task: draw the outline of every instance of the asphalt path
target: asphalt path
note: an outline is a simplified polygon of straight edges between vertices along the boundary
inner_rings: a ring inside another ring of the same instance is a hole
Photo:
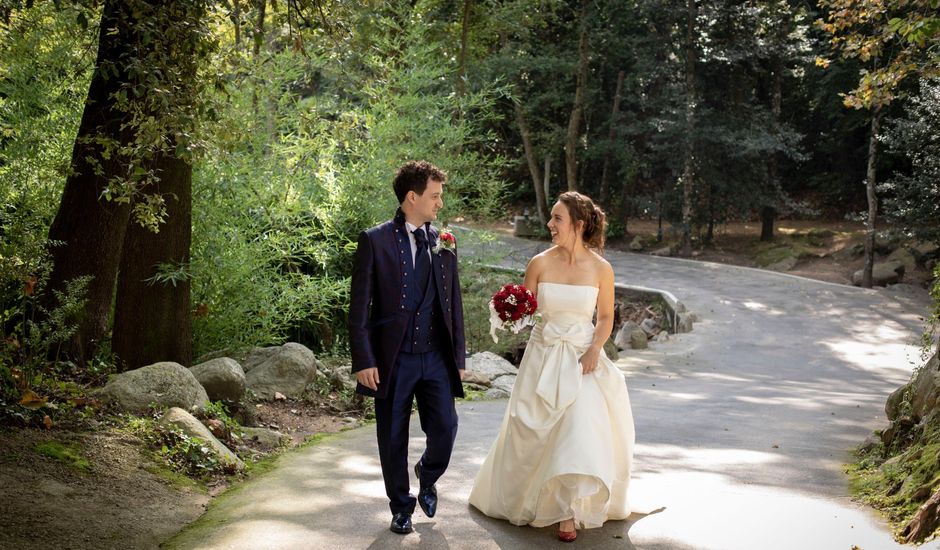
[[[624,352],[618,362],[627,380],[636,426],[637,442],[630,496],[634,512],[628,520],[581,532],[575,544],[582,548],[708,549],[882,549],[905,547],[894,542],[885,521],[875,511],[851,501],[845,467],[851,452],[874,429],[885,426],[884,403],[888,394],[906,381],[920,360],[918,339],[930,300],[924,290],[901,286],[890,290],[867,290],[754,269],[610,251],[606,254],[620,283],[668,290],[699,317],[692,330],[645,350]],[[416,532],[405,537],[388,532],[389,514],[371,425],[336,435],[281,456],[273,469],[219,496],[202,518],[166,545],[170,548],[215,549],[527,548],[558,544],[552,528],[519,527],[485,517],[466,503],[473,480],[496,434],[507,400],[459,403],[460,427],[452,464],[437,486],[441,499],[435,519],[414,515]],[[511,239],[468,246],[504,265],[519,267],[546,244]],[[423,436],[415,416],[410,447],[413,464],[423,448]]]

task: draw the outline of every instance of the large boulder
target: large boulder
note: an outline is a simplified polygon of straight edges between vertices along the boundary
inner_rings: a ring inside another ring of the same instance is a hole
[[[633,349],[644,349],[648,348],[648,336],[646,332],[639,328],[637,328],[630,333],[630,347]]]
[[[794,256],[788,256],[778,261],[770,264],[765,268],[773,271],[784,272],[789,271],[795,267],[799,260]]]
[[[222,464],[229,469],[242,470],[245,466],[238,456],[223,444],[195,417],[181,408],[173,407],[167,411],[159,423],[164,426],[177,428],[188,436],[198,438],[207,444],[217,456]]]
[[[614,343],[618,349],[623,350],[630,348],[630,336],[635,330],[640,328],[638,324],[632,321],[626,321],[620,328],[614,338]]]
[[[854,259],[863,255],[865,251],[864,243],[853,243],[845,246],[832,254],[836,259],[845,261]]]
[[[679,313],[676,323],[676,333],[687,333],[692,331],[694,322],[698,320],[696,314],[689,312],[687,313]]]
[[[533,237],[537,237],[541,228],[540,220],[526,216],[515,216],[513,221],[514,231],[514,236],[524,238]]]
[[[900,245],[902,240],[902,236],[894,232],[889,231],[887,232],[877,232],[874,243],[874,249],[876,253],[887,255],[895,251]]]
[[[905,395],[911,384],[905,384],[890,394],[890,395],[885,405],[885,410],[888,420],[893,422],[895,420],[900,416],[900,409]]]
[[[243,369],[246,374],[269,359],[277,353],[280,348],[279,346],[275,346],[271,347],[260,347],[252,348],[240,363]]]
[[[888,256],[887,261],[897,261],[903,264],[906,273],[910,273],[916,268],[917,262],[913,253],[905,248],[898,248]]]
[[[925,264],[928,260],[937,258],[940,254],[940,247],[937,243],[927,242],[918,242],[911,248],[911,252],[914,254],[918,261]]]
[[[484,351],[473,355],[466,360],[466,367],[467,373],[474,373],[491,381],[501,376],[509,374],[514,375],[517,373],[516,367],[507,360],[491,352]]]
[[[206,391],[190,370],[177,363],[171,362],[161,362],[115,375],[96,395],[104,402],[113,404],[123,411],[138,414],[146,414],[152,404],[159,408],[178,407],[188,410],[201,409],[210,401]]]
[[[629,245],[629,249],[636,252],[642,251],[644,248],[643,239],[638,235],[634,237],[634,238]]]
[[[241,437],[245,440],[249,440],[258,446],[265,450],[272,450],[290,443],[290,436],[271,429],[256,427],[240,427]]]
[[[246,384],[246,376],[241,366],[233,359],[226,357],[221,357],[194,366],[189,369],[206,391],[210,400],[215,401],[225,401],[235,403],[239,401],[245,392]]]
[[[931,358],[918,372],[912,383],[913,387],[912,398],[912,416],[917,420],[927,417],[936,408],[940,405],[940,355],[934,354]]]
[[[619,351],[616,345],[614,344],[613,339],[609,338],[604,342],[603,350],[607,357],[612,361],[617,361],[619,358]]]
[[[872,277],[874,286],[884,286],[896,283],[900,280],[905,271],[904,264],[897,260],[893,260],[888,262],[878,262],[874,264]],[[862,281],[862,274],[863,270],[857,270],[852,277],[853,285],[860,286]]]
[[[491,384],[491,379],[483,373],[469,370],[466,370],[464,376],[463,383],[468,384],[474,384],[479,386],[488,388]]]
[[[507,374],[497,377],[491,381],[491,387],[485,392],[485,397],[489,399],[510,397],[513,386],[516,380],[516,376],[513,374]]]
[[[344,388],[351,391],[355,390],[357,384],[357,380],[355,376],[352,372],[352,367],[350,363],[329,368],[317,369],[316,378],[322,378],[332,388],[338,390]]]
[[[276,393],[280,393],[287,397],[300,398],[307,386],[315,378],[319,364],[312,351],[300,344],[294,343],[287,343],[279,347],[275,347],[273,352],[265,352],[266,359],[246,373],[246,386],[257,396],[263,399],[273,399]]]

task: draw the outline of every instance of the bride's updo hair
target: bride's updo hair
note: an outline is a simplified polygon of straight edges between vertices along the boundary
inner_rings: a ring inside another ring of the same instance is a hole
[[[574,191],[568,191],[560,195],[559,201],[567,207],[573,225],[583,221],[583,230],[582,239],[587,247],[598,250],[602,250],[605,242],[606,224],[606,216],[602,209],[595,204],[590,197]]]

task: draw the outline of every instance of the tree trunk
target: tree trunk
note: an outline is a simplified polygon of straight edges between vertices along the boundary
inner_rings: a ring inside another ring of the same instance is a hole
[[[607,207],[609,188],[607,179],[611,156],[611,151],[612,145],[616,137],[617,124],[619,116],[619,109],[625,72],[620,70],[618,76],[610,119],[608,137],[608,148],[605,153],[602,170],[600,185],[599,202]]]
[[[769,155],[767,167],[771,198],[761,209],[761,218],[762,226],[760,240],[768,243],[774,239],[774,225],[776,216],[775,199],[781,192],[781,185],[779,179],[778,154],[775,152]],[[778,57],[773,64],[771,108],[773,128],[776,133],[779,126],[779,121],[781,113],[782,95],[782,72],[783,68]]]
[[[256,18],[252,34],[253,43],[252,48],[252,53],[255,60],[259,56],[265,33],[264,28],[266,13],[266,0],[254,0],[256,11]]]
[[[536,198],[538,215],[540,220],[543,225],[547,223],[548,219],[546,205],[547,203],[544,188],[542,184],[542,176],[539,172],[538,162],[531,141],[531,133],[523,112],[521,105],[518,101],[514,101],[514,109],[517,124],[519,128],[523,143],[525,155],[533,186]]]
[[[469,32],[469,17],[472,0],[464,0],[462,19],[460,46],[458,57],[458,68],[456,86],[456,91],[458,98],[462,98],[465,94],[466,63],[468,38]]]
[[[104,154],[100,140],[115,140],[118,147],[129,145],[136,136],[129,126],[129,115],[116,109],[111,98],[128,80],[125,61],[132,56],[131,46],[135,41],[136,24],[123,0],[110,0],[103,6],[96,63],[71,157],[71,172],[67,178],[58,210],[49,230],[49,240],[65,243],[51,248],[53,267],[44,297],[44,305],[48,310],[58,305],[54,292],[63,292],[71,280],[84,276],[91,276],[82,317],[75,333],[64,349],[67,356],[82,365],[95,354],[108,328],[115,280],[131,209],[127,203],[99,199],[111,178],[128,178],[128,160],[116,154]]]
[[[547,210],[550,205],[551,206],[550,202],[552,198],[550,194],[550,185],[551,163],[551,157],[547,154],[544,159],[544,169],[543,171],[544,179],[543,183],[544,195],[547,198],[545,203]]]
[[[875,190],[876,180],[877,140],[880,128],[881,106],[873,108],[871,127],[866,178],[866,192],[868,204],[868,216],[866,222],[865,253],[865,260],[862,277],[862,288],[871,288],[873,283],[874,245],[876,227],[877,207],[877,199]]]
[[[143,191],[162,195],[166,199],[167,222],[160,227],[159,233],[154,233],[136,223],[132,224],[126,234],[117,288],[112,348],[124,368],[131,370],[160,361],[173,361],[189,367],[192,359],[192,331],[190,299],[190,282],[185,274],[176,283],[149,281],[155,275],[158,264],[170,264],[188,273],[191,238],[191,200],[192,166],[185,161],[169,156],[161,156],[151,165],[161,179],[154,186]]]
[[[776,209],[772,206],[766,205],[761,208],[760,212],[761,220],[761,230],[760,241],[767,242],[774,240],[774,226],[776,214]]]
[[[696,91],[695,72],[696,55],[695,44],[695,23],[697,16],[697,8],[694,0],[687,0],[687,21],[686,44],[685,77],[686,99],[686,143],[682,177],[683,190],[682,199],[682,211],[683,231],[680,249],[680,254],[687,257],[691,255],[691,230],[693,218],[693,196],[695,172],[694,167],[694,140]]]
[[[577,164],[576,153],[583,107],[588,68],[588,25],[587,16],[590,0],[583,0],[580,19],[581,27],[579,42],[579,57],[574,104],[570,115],[566,139],[565,150],[567,185],[569,191],[576,191],[578,187],[577,182]]]

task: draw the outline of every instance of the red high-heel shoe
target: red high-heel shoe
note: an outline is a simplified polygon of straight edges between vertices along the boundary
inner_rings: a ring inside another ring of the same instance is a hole
[[[572,542],[576,540],[577,536],[577,530],[575,529],[571,531],[562,531],[559,523],[559,527],[558,536],[559,540],[563,542]]]

